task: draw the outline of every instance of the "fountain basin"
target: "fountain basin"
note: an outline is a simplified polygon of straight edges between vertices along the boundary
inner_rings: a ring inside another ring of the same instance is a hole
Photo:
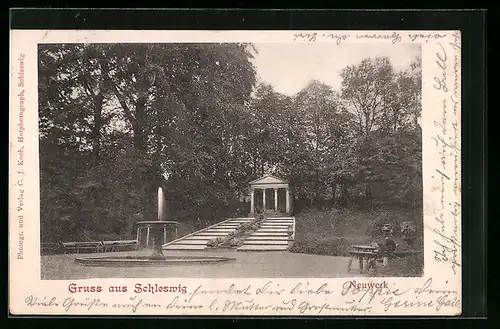
[[[181,265],[202,264],[214,264],[223,263],[236,260],[236,258],[217,256],[164,256],[164,259],[152,260],[150,256],[104,256],[100,257],[84,257],[76,258],[75,262],[81,265],[99,267],[99,266],[106,267],[128,267],[132,266],[145,267]]]

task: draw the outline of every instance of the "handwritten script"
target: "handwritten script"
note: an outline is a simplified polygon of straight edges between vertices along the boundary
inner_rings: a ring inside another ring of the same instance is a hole
[[[438,50],[435,54],[435,73],[433,87],[438,94],[440,101],[440,119],[433,122],[437,132],[432,138],[439,158],[439,164],[435,169],[432,179],[439,181],[439,209],[434,213],[435,223],[433,231],[435,237],[433,243],[434,261],[445,262],[449,264],[453,274],[457,274],[461,263],[459,255],[461,247],[459,225],[461,214],[459,199],[461,190],[460,179],[460,147],[459,140],[460,136],[459,125],[460,112],[459,107],[460,88],[459,83],[459,55],[453,51],[460,48],[459,34],[454,34],[453,42],[445,44],[437,42]]]
[[[343,41],[355,39],[356,40],[376,41],[379,40],[390,40],[392,44],[405,43],[417,43],[433,41],[444,39],[447,35],[446,33],[411,33],[404,35],[402,33],[394,31],[394,32],[389,31],[387,32],[378,31],[376,32],[343,33],[319,32],[302,32],[293,34],[293,42],[327,42],[334,41],[337,45],[341,45]]]
[[[461,304],[456,290],[433,290],[432,278],[428,278],[424,284],[413,288],[399,289],[395,287],[362,289],[353,288],[348,280],[336,290],[326,282],[322,284],[312,284],[307,281],[300,281],[294,284],[281,287],[279,282],[270,280],[257,286],[232,284],[225,287],[215,289],[200,285],[186,295],[157,296],[123,295],[118,302],[107,296],[82,297],[74,296],[43,296],[29,295],[25,297],[24,302],[26,306],[39,309],[50,309],[55,313],[107,311],[114,314],[120,310],[127,310],[133,313],[159,313],[163,310],[173,310],[182,313],[195,310],[200,314],[216,314],[261,313],[265,314],[277,312],[283,313],[316,315],[339,314],[370,314],[373,308],[379,305],[383,305],[384,312],[391,312],[396,309],[421,308],[433,308],[437,310],[448,307],[452,308]]]

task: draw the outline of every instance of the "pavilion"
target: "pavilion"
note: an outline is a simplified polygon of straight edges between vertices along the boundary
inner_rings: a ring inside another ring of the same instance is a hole
[[[287,181],[271,175],[266,175],[249,183],[250,187],[250,214],[261,211],[272,211],[286,213],[290,213],[291,207],[291,203],[289,185]]]

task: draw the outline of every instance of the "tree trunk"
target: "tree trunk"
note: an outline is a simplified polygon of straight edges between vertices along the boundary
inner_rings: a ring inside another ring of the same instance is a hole
[[[367,203],[371,201],[372,199],[371,187],[368,183],[368,185],[366,185],[365,190],[365,200]]]
[[[146,151],[146,138],[144,130],[145,113],[146,98],[144,94],[143,96],[139,97],[136,103],[136,113],[135,120],[136,118],[136,123],[134,127],[134,145],[136,150],[142,151]]]
[[[147,146],[144,131],[145,98],[145,96],[141,96],[136,103],[136,109],[135,124],[133,125],[134,131],[134,146],[136,153],[136,160],[138,164],[136,178],[135,180],[136,188],[139,194],[139,203],[140,211],[147,213],[148,203],[147,194],[146,192],[148,191],[146,177],[147,170],[146,165],[144,162],[146,155]]]
[[[332,185],[332,195],[331,199],[334,204],[335,202],[336,196],[337,184],[335,181]]]
[[[369,125],[370,117],[370,113],[368,109],[365,113],[365,135],[368,135],[370,131],[370,123]]]
[[[343,198],[347,199],[345,200],[350,202],[351,200],[350,194],[349,193],[348,188],[346,183],[343,183],[342,186],[342,190]]]
[[[93,149],[94,161],[98,163],[100,155],[101,140],[102,118],[103,93],[98,93],[94,98],[94,124],[92,134]]]

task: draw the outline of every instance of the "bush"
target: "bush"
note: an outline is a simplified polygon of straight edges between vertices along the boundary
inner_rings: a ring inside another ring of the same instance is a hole
[[[224,239],[220,237],[219,237],[212,239],[207,242],[207,246],[212,247],[217,247],[223,243],[224,241]]]
[[[255,231],[259,229],[261,225],[262,221],[258,220],[260,221],[251,222],[249,229],[253,231]]]
[[[238,238],[234,238],[230,240],[229,245],[232,247],[237,247],[243,244],[244,239]]]
[[[399,259],[391,259],[389,262],[389,266],[380,268],[373,274],[377,276],[392,277],[419,277],[423,275],[423,268],[424,264],[423,253],[419,253],[414,255],[409,256]]]
[[[252,223],[250,222],[248,223],[243,223],[238,227],[237,231],[247,231],[251,229],[252,225]]]
[[[219,244],[218,243],[216,239],[212,239],[208,241],[207,244],[208,247],[215,247]]]
[[[399,226],[399,222],[401,218],[396,217],[394,213],[389,211],[383,210],[382,209],[374,213],[371,214],[372,220],[366,231],[366,235],[372,237],[383,236],[382,228],[385,224],[389,224],[393,227],[395,236],[400,232]]]
[[[314,254],[318,255],[341,256],[348,256],[351,248],[351,245],[347,239],[341,237],[339,238],[335,237],[327,240],[317,240],[309,242],[299,241],[295,241],[290,251],[297,253]]]
[[[383,209],[373,210],[351,209],[341,210],[337,209],[333,209],[328,211],[310,210],[296,215],[296,228],[294,244],[291,249],[292,252],[309,253],[313,254],[337,256],[350,256],[349,252],[352,246],[358,244],[370,244],[373,242],[382,242],[383,238],[381,230],[383,224],[395,224],[395,233],[398,233],[399,223],[420,217],[422,213],[414,213],[397,209]],[[398,250],[404,250],[408,248],[401,235],[393,238],[398,245]],[[415,245],[419,245],[423,235],[422,230],[417,228]],[[417,227],[421,225],[421,221],[414,220]]]

